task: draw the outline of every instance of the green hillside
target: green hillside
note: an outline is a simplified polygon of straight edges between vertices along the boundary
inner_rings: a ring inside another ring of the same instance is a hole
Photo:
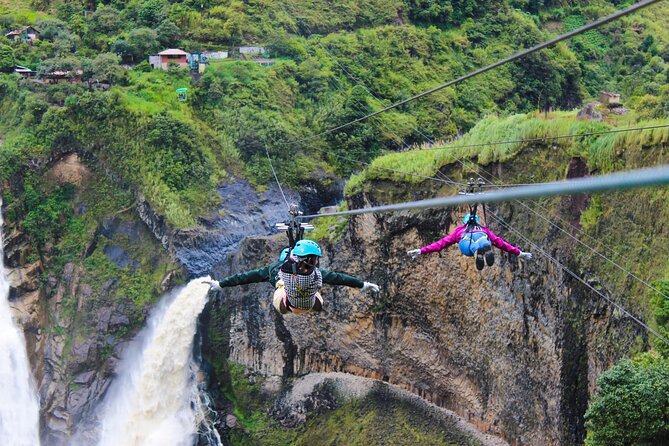
[[[560,44],[335,133],[323,132],[434,87],[631,4],[628,0],[557,1],[501,0],[209,0],[205,1],[113,0],[109,2],[0,0],[0,29],[3,35],[30,25],[41,34],[35,43],[0,36],[0,185],[13,220],[21,221],[34,255],[44,259],[46,271],[60,275],[66,261],[82,260],[89,274],[100,282],[118,274],[138,308],[148,307],[171,263],[161,258],[157,269],[146,259],[136,274],[115,269],[104,257],[102,246],[88,253],[102,214],[125,212],[139,199],[146,200],[171,229],[193,228],[220,203],[215,187],[234,178],[244,178],[260,190],[274,180],[266,156],[271,155],[282,184],[298,190],[306,184],[349,178],[345,192],[350,197],[382,181],[413,189],[448,165],[454,175],[463,175],[468,169],[453,166],[459,160],[472,165],[510,162],[537,145],[517,144],[485,145],[497,141],[574,134],[667,123],[669,106],[669,3],[663,2]],[[645,147],[667,147],[668,129],[590,136],[541,143],[583,160],[591,172],[607,172],[650,164]],[[85,202],[94,202],[87,215],[75,215],[70,202],[83,195],[73,186],[55,188],[35,173],[34,164],[73,151],[85,156],[96,172],[95,189],[84,193]],[[640,222],[633,231],[619,225],[622,217],[604,211],[629,194],[591,201],[580,222],[586,233],[607,241],[624,239],[626,233],[647,237]],[[230,57],[208,62],[202,74],[178,66],[152,70],[147,57],[168,48],[180,48],[188,52],[227,51]],[[669,331],[668,301],[639,287],[633,299],[663,334]],[[619,115],[603,106],[601,122],[577,120],[575,110],[598,98],[602,90],[620,93],[625,109]],[[549,163],[532,167],[543,174],[529,177],[520,164],[513,173],[520,184],[562,178],[564,173]],[[654,254],[632,244],[624,246],[660,277],[667,278],[666,258],[654,265]],[[623,364],[622,375],[638,365],[665,369],[665,359],[640,360]],[[262,46],[265,64],[239,53],[241,46]],[[601,276],[621,289],[627,284],[612,270],[601,269]],[[665,192],[645,192],[637,196],[653,204],[666,201]],[[398,438],[427,438],[428,432],[399,431]],[[12,72],[17,65],[36,71],[31,80]],[[605,444],[619,432],[591,437],[593,445]],[[588,415],[595,427],[608,405]],[[328,416],[327,423],[338,425],[345,411]],[[188,88],[187,100],[178,99],[177,88]],[[352,409],[366,416],[368,407],[362,403]],[[242,424],[258,414],[252,410],[241,418]],[[50,84],[59,71],[64,82]],[[654,284],[666,291],[666,279]],[[257,432],[245,425],[253,438]]]

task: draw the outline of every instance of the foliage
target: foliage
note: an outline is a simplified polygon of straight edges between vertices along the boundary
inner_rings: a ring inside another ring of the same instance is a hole
[[[16,62],[13,49],[7,45],[0,45],[0,72],[8,73],[13,71],[16,64]]]
[[[23,227],[27,236],[37,250],[43,250],[47,241],[58,241],[72,219],[72,210],[69,204],[73,194],[73,188],[69,185],[60,187],[45,197],[33,183],[26,183],[23,202],[24,208]]]
[[[121,60],[119,56],[109,53],[101,53],[94,58],[90,63],[89,68],[86,73],[86,77],[102,82],[111,83],[116,83],[123,75],[123,71],[119,65]]]
[[[149,158],[152,162],[152,167],[156,175],[160,176],[169,187],[176,191],[180,191],[207,178],[212,174],[211,169],[207,164],[203,153],[196,144],[197,138],[195,129],[185,122],[175,119],[165,112],[153,117],[149,124],[146,140]]]
[[[315,227],[313,231],[309,233],[309,238],[315,240],[320,241],[326,239],[332,243],[337,242],[344,234],[348,225],[349,219],[346,217],[336,216],[326,217],[328,216],[314,220],[314,225]],[[349,210],[345,202],[337,206],[337,212]]]
[[[613,129],[609,124],[576,120],[573,113],[561,112],[548,115],[548,120],[534,114],[516,115],[504,119],[489,117],[481,120],[472,130],[457,141],[417,147],[414,151],[389,154],[375,159],[367,169],[351,178],[345,188],[346,195],[351,196],[361,191],[369,180],[389,179],[396,182],[417,183],[425,181],[425,177],[434,177],[439,169],[447,165],[469,159],[477,159],[480,164],[509,161],[525,149],[537,149],[542,146],[535,142],[527,143],[513,142],[505,144],[489,144],[495,142],[514,141],[537,138],[545,138],[544,146],[562,149],[575,156],[584,157],[592,171],[599,170],[607,172],[614,170],[620,153],[641,149],[646,146],[666,143],[669,139],[669,129],[664,128],[567,138],[552,141],[550,136],[573,135]],[[641,127],[657,125],[661,121],[640,121],[625,127]]]
[[[665,359],[645,353],[634,361],[624,360],[601,376],[598,382],[599,388],[585,415],[588,433],[585,445],[592,446],[634,446],[666,444],[669,440],[669,368],[669,362]]]

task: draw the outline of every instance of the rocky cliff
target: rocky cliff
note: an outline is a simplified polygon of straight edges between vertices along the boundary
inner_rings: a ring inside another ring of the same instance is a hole
[[[382,286],[380,295],[363,294],[357,289],[324,287],[325,311],[320,314],[279,317],[271,306],[271,288],[267,283],[222,291],[223,311],[215,313],[226,322],[214,322],[226,330],[225,355],[256,373],[286,379],[315,372],[343,372],[389,382],[441,407],[454,411],[482,431],[502,437],[512,445],[553,445],[580,444],[585,436],[583,415],[598,376],[627,351],[642,347],[647,335],[547,256],[538,254],[528,263],[498,250],[495,265],[479,273],[472,260],[461,255],[456,248],[410,261],[404,251],[432,242],[454,228],[465,212],[464,208],[352,217],[339,243],[326,244],[321,266],[351,273]],[[514,203],[489,209],[544,247],[548,255],[599,288],[596,272],[577,252],[572,239],[544,222],[528,219],[521,205]],[[245,240],[236,254],[214,272],[220,277],[269,263],[286,242],[281,236]],[[422,186],[411,188],[377,182],[351,199],[350,207],[357,208],[405,198],[428,197],[440,192]],[[549,219],[562,218],[575,223],[589,202],[588,197],[547,200],[544,212]],[[588,174],[585,164],[576,159],[566,160],[562,171],[573,177]],[[511,232],[490,220],[490,228],[525,250],[534,250]],[[507,180],[518,174],[514,166],[496,165],[493,170]],[[549,161],[538,168],[539,172],[553,169]]]

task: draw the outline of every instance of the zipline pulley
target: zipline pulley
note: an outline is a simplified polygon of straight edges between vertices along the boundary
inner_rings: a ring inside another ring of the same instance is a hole
[[[483,193],[482,188],[485,184],[485,180],[480,177],[475,181],[473,177],[470,177],[468,184],[467,191],[463,194],[470,195],[479,194]],[[478,203],[474,203],[469,205],[469,221],[465,224],[473,228],[481,225],[476,221],[477,217],[477,213]],[[482,205],[484,215],[485,217],[485,209],[484,205]]]
[[[313,230],[314,226],[308,223],[298,223],[297,218],[304,213],[299,210],[298,204],[292,203],[289,207],[290,222],[286,223],[276,223],[275,228],[280,231],[286,231],[287,236],[289,241],[289,245],[292,251],[297,241],[303,238],[305,230]]]

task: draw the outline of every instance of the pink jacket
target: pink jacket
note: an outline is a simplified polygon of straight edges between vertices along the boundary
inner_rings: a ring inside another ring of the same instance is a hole
[[[458,243],[462,239],[462,234],[466,231],[467,225],[462,225],[458,227],[450,234],[438,241],[424,247],[420,248],[421,254],[424,254],[439,251],[451,245]],[[492,244],[500,249],[513,254],[518,255],[520,254],[521,250],[505,241],[500,237],[496,235],[486,227],[481,227],[481,231],[485,232],[488,236]]]

